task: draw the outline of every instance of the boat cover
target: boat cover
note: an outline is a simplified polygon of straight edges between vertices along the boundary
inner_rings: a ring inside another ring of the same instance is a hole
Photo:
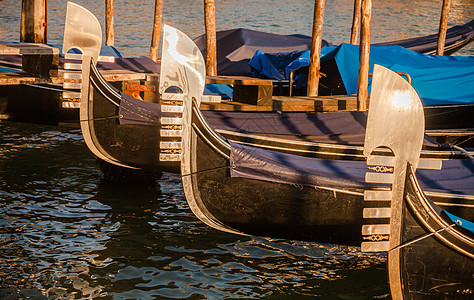
[[[397,46],[371,46],[370,51],[369,73],[372,73],[374,64],[382,65],[394,71],[408,73],[412,80],[412,84],[425,105],[467,104],[474,103],[474,56],[443,56],[422,54]],[[359,58],[359,45],[342,44],[336,47],[326,47],[321,50],[321,62],[329,60],[335,60],[346,90],[347,94],[357,94]],[[282,69],[280,65],[272,63],[276,57],[282,57],[283,53],[273,54],[257,52],[250,62],[251,67],[268,78],[283,79],[273,74],[277,73],[288,78],[290,69],[304,75],[295,78],[298,88],[306,85],[307,79],[305,75],[309,66],[310,56],[309,51],[302,51],[299,57],[287,65]],[[293,57],[295,53],[291,52],[286,55]]]
[[[282,138],[289,138],[304,141],[334,144],[355,145],[363,145],[365,136],[365,131],[367,120],[367,111],[348,111],[324,113],[307,113],[303,112],[287,113],[257,112],[233,112],[211,111],[202,111],[202,113],[213,128],[237,132],[271,135]],[[425,135],[423,146],[433,149],[444,148],[450,148],[449,144],[440,144],[430,137]]]
[[[248,113],[242,112],[201,111],[213,128],[235,132],[274,135],[281,138],[312,142],[351,145],[363,145],[365,136],[365,130],[367,119],[367,112],[362,111],[321,113],[290,113],[254,112]],[[159,125],[159,118],[165,114],[161,113],[161,108],[160,104],[144,102],[121,92],[121,100],[119,110],[120,124],[153,125]],[[450,144],[440,144],[430,137],[425,135],[423,146],[432,149],[450,148]]]
[[[372,44],[375,46],[393,46],[397,45],[421,53],[436,53],[437,47],[438,33],[430,35],[421,37],[412,38],[390,42],[378,43]],[[445,45],[445,49],[449,49],[451,45],[455,45],[462,41],[468,41],[474,39],[474,20],[473,20],[463,25],[457,25],[452,27],[447,30],[446,34]]]
[[[217,53],[217,73],[220,75],[232,75],[251,76],[251,70],[248,64],[250,60],[257,50],[259,50],[270,53],[281,52],[285,52],[299,50],[309,50],[311,43],[311,37],[299,34],[287,35],[276,34],[241,28],[216,32],[217,39],[216,43]],[[194,41],[201,51],[206,58],[206,45],[205,34],[194,39]],[[330,44],[324,40],[321,45],[326,46]]]
[[[344,190],[365,189],[385,186],[382,184],[365,183],[365,175],[367,171],[366,161],[348,161],[324,159],[305,157],[231,143],[231,177],[241,177],[280,183],[318,187],[336,188]],[[442,170],[428,170],[418,169],[416,173],[422,189],[426,191],[467,195],[474,195],[474,159],[468,159],[444,160]]]
[[[155,62],[147,57],[136,57],[124,58],[118,57],[120,58],[115,58],[115,62],[97,62],[97,69],[100,71],[109,70],[130,72],[145,73],[160,73],[160,64]],[[7,62],[16,63],[17,65],[21,65],[22,59],[21,55],[0,55],[0,60]],[[67,60],[62,57],[59,57],[59,69],[64,69],[64,62],[74,62],[79,63],[79,60]]]
[[[364,141],[367,118],[367,112],[356,111],[350,112],[312,113],[273,113],[269,112],[261,113],[202,111],[202,113],[213,128],[235,132],[274,135],[281,138],[313,142],[350,145],[362,145]],[[150,125],[154,126],[159,125],[159,118],[163,115],[160,104],[144,102],[121,92],[121,100],[119,108],[120,124]],[[433,138],[425,135],[424,146],[431,149],[450,148],[450,145],[437,143]]]
[[[474,223],[464,219],[458,217],[444,210],[441,212],[445,213],[450,220],[463,228],[470,231],[472,233],[474,233]]]
[[[157,126],[160,124],[161,112],[161,105],[157,103],[152,103],[143,101],[135,98],[124,93],[120,92],[121,98],[119,109],[119,123],[122,125],[146,125]]]
[[[248,63],[258,49],[266,53],[291,52],[298,50],[309,50],[311,43],[311,37],[306,35],[299,34],[287,35],[282,35],[269,33],[247,29],[239,28],[228,30],[220,31],[216,33],[217,37],[216,45],[217,51],[217,71],[219,75],[232,75],[251,76],[251,70]],[[429,53],[435,51],[437,47],[437,34],[434,34],[426,36],[373,44],[379,46],[392,46],[397,45],[422,53]],[[446,35],[446,50],[450,46],[462,41],[474,38],[474,20],[463,25],[458,25],[448,29]],[[202,52],[204,57],[206,56],[206,45],[205,34],[194,39],[194,41]],[[322,47],[331,46],[331,44],[323,40]]]

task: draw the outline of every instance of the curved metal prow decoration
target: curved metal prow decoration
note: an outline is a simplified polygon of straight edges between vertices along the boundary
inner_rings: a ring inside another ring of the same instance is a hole
[[[83,55],[87,55],[93,58],[96,63],[100,53],[102,42],[102,32],[100,24],[96,17],[89,11],[83,7],[71,2],[67,2],[67,10],[65,24],[63,44],[63,53],[65,54],[70,50],[74,48],[80,50]]]
[[[408,164],[415,169],[420,165],[420,155],[424,134],[424,113],[420,98],[410,84],[394,72],[379,65],[375,65],[371,97],[366,130],[364,149],[364,155],[367,159],[368,169],[376,172],[366,172],[366,182],[387,184],[387,190],[369,190],[364,193],[364,199],[367,207],[363,210],[363,217],[368,219],[367,223],[375,223],[362,226],[362,234],[365,241],[361,246],[361,251],[389,251],[388,262],[389,278],[392,296],[395,300],[403,298],[401,286],[400,263],[400,253],[397,249],[401,242],[402,210],[404,203],[404,190],[407,168]],[[376,156],[371,153],[378,147],[387,147],[392,150],[394,156]],[[441,168],[439,160],[431,163],[421,163],[421,167],[437,169]],[[371,203],[381,203],[375,207]]]
[[[161,134],[162,140],[160,144],[160,161],[167,161],[179,159],[181,163],[181,171],[182,183],[188,205],[196,216],[204,223],[213,228],[226,232],[239,233],[218,221],[213,217],[202,203],[200,196],[193,193],[193,183],[192,162],[194,153],[191,152],[193,142],[192,117],[193,106],[199,107],[203,95],[205,82],[205,62],[198,48],[190,38],[180,31],[172,27],[165,25],[164,27],[161,63],[160,83],[159,88],[161,95],[162,113],[176,115],[182,113],[181,117],[161,117]],[[184,93],[165,93],[169,87],[177,87]]]
[[[63,52],[66,58],[82,60],[82,64],[78,63],[66,63],[65,68],[69,70],[80,70],[82,73],[74,72],[65,72],[64,76],[65,80],[63,87],[66,89],[81,89],[80,94],[72,92],[64,92],[63,97],[70,95],[72,99],[78,97],[81,99],[80,110],[80,121],[82,133],[87,146],[97,157],[109,163],[123,167],[137,169],[136,167],[125,165],[109,156],[94,143],[91,131],[93,127],[89,123],[93,121],[89,108],[92,103],[92,96],[90,74],[91,64],[97,62],[100,52],[102,40],[102,33],[100,24],[95,16],[85,8],[68,1],[63,44]],[[83,53],[78,55],[66,53],[72,49],[77,49]],[[81,83],[76,82],[80,79]]]
[[[425,126],[423,107],[420,99],[416,92],[408,82],[394,72],[386,68],[379,65],[375,65],[371,96],[370,107],[368,114],[367,125],[364,146],[364,155],[370,159],[371,153],[375,148],[383,146],[390,148],[398,159],[406,160],[416,169],[421,151]]]
[[[363,225],[362,233],[369,242],[362,242],[362,251],[388,251],[397,242],[391,230],[398,226],[397,217],[391,218],[392,214],[403,195],[403,189],[407,166],[409,162],[415,169],[418,164],[424,135],[424,115],[421,100],[408,82],[394,72],[382,66],[375,65],[370,104],[368,115],[364,147],[364,155],[367,159],[367,164],[376,166],[368,168],[376,172],[367,172],[366,177],[367,182],[392,184],[391,190],[381,191],[366,191],[364,197],[366,201],[392,201],[391,205],[387,207],[368,208],[364,209],[364,218],[390,218],[390,222],[386,224]],[[392,150],[394,156],[373,156],[372,151],[379,147],[387,147]]]
[[[204,91],[205,81],[205,76],[206,72],[204,59],[199,49],[193,41],[185,34],[177,29],[164,24],[160,75],[159,90],[161,94],[165,93],[166,89],[170,87],[177,87],[181,89],[184,94],[194,98],[199,104]]]
[[[100,25],[96,17],[86,9],[81,6],[71,2],[67,2],[67,8],[63,41],[63,53],[66,59],[82,60],[82,55],[87,55],[94,58],[96,62],[100,52],[102,40],[102,33]],[[76,91],[81,88],[81,84],[78,82],[81,78],[82,64],[67,62],[63,64],[66,71],[64,74],[63,93],[63,99],[76,99],[81,98],[81,93]],[[81,50],[81,54],[69,53],[67,52],[73,49]]]
[[[160,161],[166,162],[175,161],[180,161],[184,149],[182,139],[183,135],[188,129],[183,124],[182,120],[188,116],[191,112],[192,101],[196,101],[199,106],[204,90],[205,82],[205,62],[199,49],[191,39],[185,34],[177,29],[164,24],[160,75],[159,90],[161,95],[162,113],[172,115],[172,117],[164,116],[160,119],[162,127],[160,132],[162,139],[160,143]],[[165,92],[171,87],[175,87],[180,89],[182,94]],[[184,101],[186,96],[190,101]]]

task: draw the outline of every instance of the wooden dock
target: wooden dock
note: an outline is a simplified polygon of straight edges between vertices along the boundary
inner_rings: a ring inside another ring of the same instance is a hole
[[[77,90],[69,92],[63,89],[66,85],[76,87],[80,80],[77,76],[64,76],[72,72],[81,72],[68,69],[65,62],[64,69],[59,66],[59,49],[42,44],[32,43],[0,43],[0,55],[21,55],[23,59],[14,61],[0,61],[0,65],[24,72],[0,73],[0,90],[2,94],[0,101],[0,119],[6,119],[38,122],[42,122],[44,118],[61,121],[65,119],[72,121],[78,118],[77,113],[80,103],[80,94]],[[270,111],[293,112],[323,112],[353,110],[357,110],[357,96],[349,95],[306,97],[297,97],[273,96],[273,80],[236,76],[207,76],[206,83],[217,84],[231,84],[234,89],[233,101],[205,102],[201,104],[201,110],[256,112]],[[158,74],[132,71],[125,69],[119,70],[100,70],[103,77],[123,92],[136,98],[149,102],[159,102],[158,85]],[[35,89],[39,85],[47,85],[47,88]],[[78,61],[72,61],[71,65],[78,65]]]
[[[58,68],[59,62],[59,49],[47,45],[35,43],[10,43],[0,42],[0,55],[22,55],[22,63],[5,62],[4,66],[23,71],[26,73],[0,73],[0,85],[17,85],[25,83],[64,83],[64,70]],[[142,73],[125,70],[103,70],[101,73],[107,81],[113,82],[146,79],[148,73]]]
[[[313,112],[334,111],[357,110],[357,95],[351,95],[317,96],[314,97],[302,96],[295,96],[291,97],[283,96],[272,96],[273,92],[273,80],[262,79],[240,76],[206,76],[206,84],[229,84],[233,86],[234,90],[233,101],[223,101],[219,103],[208,103],[204,102],[199,106],[203,110],[228,111],[243,111],[247,112],[256,111],[278,111],[291,112],[304,111]]]
[[[344,111],[352,111],[357,110],[357,95],[336,95],[332,96],[319,96],[315,97],[297,96],[293,97],[279,96],[273,96],[270,105],[254,105],[246,103],[234,101],[223,101],[220,103],[201,103],[200,108],[202,110],[229,111],[240,111],[244,112],[261,111],[301,112],[303,111],[310,112],[321,112]]]

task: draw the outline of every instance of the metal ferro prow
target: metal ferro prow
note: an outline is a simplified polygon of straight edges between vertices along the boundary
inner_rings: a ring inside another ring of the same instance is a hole
[[[94,141],[93,134],[93,126],[91,125],[94,121],[89,109],[92,105],[92,94],[90,76],[91,64],[96,63],[99,57],[102,41],[102,33],[100,24],[96,17],[88,10],[72,2],[68,2],[65,26],[63,46],[63,52],[66,59],[82,60],[82,63],[65,63],[65,69],[69,71],[64,73],[65,82],[63,86],[64,90],[71,89],[80,89],[81,93],[65,91],[62,97],[80,98],[80,124],[84,140],[89,149],[99,158],[109,163],[123,167],[135,169],[137,168],[125,165],[106,154]],[[81,51],[81,54],[66,53],[72,49],[77,49]]]
[[[387,189],[381,190],[368,190],[363,194],[366,204],[379,200],[387,206],[365,207],[362,216],[368,220],[362,228],[363,241],[360,250],[369,252],[382,251],[388,251],[388,271],[392,297],[401,300],[400,253],[397,247],[401,242],[402,213],[404,202],[404,190],[407,166],[437,169],[441,168],[441,160],[420,160],[420,154],[424,137],[424,115],[422,103],[416,92],[410,84],[394,72],[382,66],[375,65],[370,104],[367,123],[364,147],[364,155],[367,160],[368,169],[376,172],[366,172],[366,182],[387,184]],[[386,147],[392,150],[393,156],[376,156],[371,153],[378,147]],[[384,219],[385,223],[374,221]]]
[[[211,215],[203,204],[199,195],[195,195],[193,191],[192,164],[193,157],[196,153],[192,152],[193,135],[192,124],[192,110],[194,105],[198,108],[203,95],[205,80],[205,62],[199,49],[189,37],[177,29],[165,25],[163,36],[162,55],[160,79],[160,87],[162,111],[174,114],[182,112],[182,117],[173,119],[168,118],[165,123],[164,115],[161,119],[162,127],[169,126],[176,128],[181,128],[180,132],[173,132],[169,131],[170,135],[174,135],[178,143],[160,141],[160,160],[180,159],[181,165],[181,172],[182,184],[188,205],[195,215],[205,224],[213,228],[223,231],[237,233],[236,231],[222,224]],[[172,157],[163,152],[168,151],[171,146],[179,146],[181,149],[171,149],[175,151],[180,150],[179,155]],[[182,93],[169,93],[165,91],[171,87],[178,87]],[[161,137],[166,133],[162,128]]]
[[[74,48],[80,50],[83,55],[87,55],[93,58],[96,63],[100,53],[102,42],[102,32],[100,24],[96,17],[89,11],[81,6],[71,2],[67,2],[67,9],[64,32],[63,47],[62,51],[65,55],[70,50]]]
[[[173,161],[181,161],[184,149],[184,137],[188,132],[189,128],[183,123],[183,119],[191,117],[192,100],[199,106],[204,91],[205,81],[205,62],[199,49],[189,37],[177,29],[164,24],[159,88],[163,115],[161,118],[161,126],[160,135],[162,138],[160,142],[160,161],[166,162]],[[181,91],[179,92],[169,92],[169,88],[177,88]]]

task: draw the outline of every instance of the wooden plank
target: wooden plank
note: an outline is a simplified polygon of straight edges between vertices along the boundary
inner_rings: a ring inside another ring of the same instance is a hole
[[[223,101],[220,103],[201,103],[200,105],[200,109],[203,110],[228,111],[272,111],[272,106],[261,106],[253,105],[231,101]]]
[[[339,95],[337,96],[305,97],[296,97],[274,96],[273,99],[273,104],[274,110],[281,111],[332,111],[353,110],[357,110],[357,97],[350,95]]]
[[[63,83],[47,78],[43,78],[32,76],[28,76],[24,74],[14,73],[1,73],[0,76],[0,85],[17,85],[25,83]]]
[[[58,75],[59,53],[59,49],[42,44],[28,43],[0,43],[0,54],[5,54],[22,55],[22,68],[25,72],[44,77],[53,77]]]
[[[206,79],[206,84],[221,84],[244,85],[254,85],[269,86],[273,86],[273,80],[255,78],[251,77],[239,76],[207,76]]]
[[[0,42],[0,54],[5,55],[41,55],[39,54],[48,55],[59,55],[59,49],[48,45],[36,43],[14,43]]]
[[[249,85],[234,85],[233,94],[233,100],[237,102],[241,102],[249,104],[261,106],[272,105],[273,86]]]
[[[295,111],[340,111],[341,103],[348,103],[344,105],[351,110],[357,110],[357,98],[352,95],[339,95],[337,96],[309,97],[296,97],[274,96],[272,98],[272,105],[252,105],[245,103],[233,101],[223,101],[220,103],[201,103],[200,109],[202,110],[233,111],[283,111],[288,112]]]
[[[17,85],[25,83],[64,83],[65,79],[63,76],[65,72],[59,72],[59,76],[53,76],[48,78],[44,77],[32,76],[28,74],[20,73],[0,73],[0,85]],[[108,72],[102,76],[108,81],[111,82],[117,82],[137,80],[142,80],[146,78],[146,74],[140,73],[124,73],[126,74],[115,73],[112,71],[106,71]],[[70,82],[75,82],[77,80],[72,80],[66,79]]]

